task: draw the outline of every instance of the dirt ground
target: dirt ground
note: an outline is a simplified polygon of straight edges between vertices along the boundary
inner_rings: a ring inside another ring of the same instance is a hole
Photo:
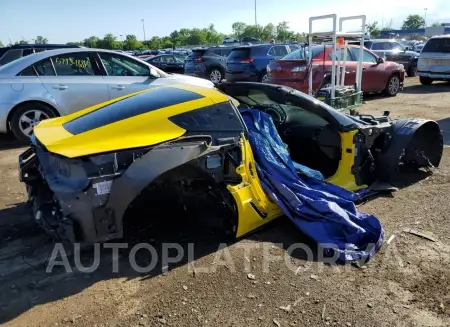
[[[93,274],[76,271],[67,274],[62,267],[55,267],[52,273],[45,273],[45,261],[54,245],[33,222],[24,203],[26,198],[24,187],[17,180],[17,156],[24,148],[17,148],[12,140],[4,139],[0,156],[0,325],[8,326],[237,326],[450,326],[450,148],[445,148],[441,167],[431,175],[425,173],[406,176],[404,186],[399,191],[372,200],[360,206],[362,210],[379,217],[385,230],[387,241],[380,252],[365,266],[359,268],[352,266],[338,267],[326,265],[319,260],[306,262],[304,253],[286,254],[290,245],[304,241],[303,237],[287,219],[280,219],[263,230],[238,242],[222,247],[208,237],[199,238],[194,247],[193,263],[169,264],[169,272],[165,274],[161,272],[161,262],[149,273],[138,273],[132,269],[128,260],[130,253],[125,250],[119,252],[119,272],[113,273],[111,250],[101,248],[99,268]],[[392,116],[431,118],[439,121],[444,131],[446,144],[450,146],[450,84],[438,83],[426,87],[419,85],[417,78],[408,78],[403,92],[394,98],[375,96],[366,98],[360,112],[378,114],[388,109]],[[148,230],[139,240],[151,243],[159,250],[160,241],[168,235]],[[142,267],[149,260],[149,251],[138,252],[137,260]],[[87,266],[92,260],[93,249],[82,253],[81,262]],[[430,239],[410,234],[404,229],[411,229],[428,234]],[[271,254],[272,261],[264,265],[263,254]]]

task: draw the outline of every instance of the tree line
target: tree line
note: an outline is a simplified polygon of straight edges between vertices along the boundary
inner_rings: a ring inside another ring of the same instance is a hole
[[[145,49],[160,49],[187,46],[204,45],[214,45],[221,44],[223,38],[228,36],[240,39],[244,37],[253,37],[264,41],[275,40],[282,42],[301,41],[305,41],[306,33],[294,33],[289,27],[288,22],[283,21],[276,26],[270,23],[264,26],[258,25],[248,25],[242,22],[236,22],[232,24],[232,33],[228,35],[218,32],[215,28],[214,24],[210,24],[207,28],[196,28],[190,29],[184,28],[174,31],[167,36],[163,37],[153,36],[151,39],[143,41],[137,39],[136,35],[129,34],[122,39],[110,33],[101,38],[94,35],[79,42],[70,42],[67,44],[87,46],[86,47],[110,49],[136,50]]]
[[[288,22],[284,21],[275,26],[274,24],[270,23],[264,26],[258,25],[249,25],[242,22],[236,22],[232,24],[232,34],[227,35],[216,30],[214,24],[210,24],[207,28],[196,28],[190,29],[184,28],[174,31],[167,36],[163,37],[154,36],[148,40],[138,40],[137,36],[132,34],[121,36],[114,35],[111,33],[106,34],[103,38],[96,36],[91,36],[81,41],[68,42],[67,44],[83,46],[93,48],[133,50],[148,49],[161,49],[185,46],[206,45],[214,45],[221,44],[224,37],[228,36],[240,39],[244,37],[252,37],[260,39],[263,41],[276,40],[282,42],[305,41],[306,33],[296,33],[289,28]],[[22,40],[9,44],[26,44],[30,43],[43,44],[48,44],[48,39],[39,35],[36,39],[30,40]]]
[[[252,37],[257,38],[263,41],[275,40],[281,42],[305,42],[307,34],[303,33],[296,33],[290,29],[288,22],[284,21],[276,25],[270,23],[264,26],[247,24],[243,22],[236,22],[232,24],[232,34],[228,35],[218,32],[215,28],[214,24],[210,24],[207,28],[182,29],[173,31],[170,35],[163,37],[154,36],[148,40],[138,40],[136,35],[131,34],[119,37],[110,33],[106,34],[103,38],[96,36],[91,36],[81,41],[68,42],[67,44],[83,46],[93,48],[133,50],[150,49],[163,49],[184,46],[207,45],[214,45],[221,44],[223,38],[228,36],[240,39],[244,37]],[[426,27],[425,19],[419,15],[409,15],[403,22],[402,29],[416,29]],[[388,30],[392,29],[392,19],[389,24],[383,28],[379,28],[377,21],[366,24],[366,29],[371,35],[375,37],[379,36],[382,30]],[[48,44],[48,39],[42,36],[38,36],[30,41],[26,40],[22,40],[9,44],[26,44],[30,43],[41,44]],[[435,23],[430,26],[440,26],[440,23]],[[0,41],[0,47],[4,46]]]

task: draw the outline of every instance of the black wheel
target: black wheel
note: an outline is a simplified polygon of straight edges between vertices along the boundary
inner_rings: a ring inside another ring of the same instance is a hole
[[[214,67],[209,71],[208,76],[209,80],[215,84],[217,84],[221,82],[223,78],[223,74],[221,70],[218,68]]]
[[[433,81],[431,78],[425,77],[420,77],[419,79],[421,84],[424,85],[431,85]]]
[[[260,74],[259,78],[259,82],[263,83],[268,80],[269,77],[267,71],[265,70]]]
[[[34,128],[39,122],[45,119],[51,118],[56,116],[53,110],[49,106],[39,103],[35,102],[32,102],[21,105],[15,109],[11,116],[9,123],[12,132],[17,139],[23,142],[27,142],[31,136]]]
[[[385,88],[384,93],[389,96],[396,96],[400,89],[400,79],[399,75],[395,74],[389,78],[389,79]]]
[[[415,60],[410,66],[407,73],[408,77],[415,77],[417,74],[417,60]]]

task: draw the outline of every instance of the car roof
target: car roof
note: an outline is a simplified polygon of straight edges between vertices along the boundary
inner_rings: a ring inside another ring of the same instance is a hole
[[[375,43],[382,42],[398,42],[398,40],[392,39],[371,39],[364,42],[371,42]]]
[[[283,44],[253,44],[251,45],[242,45],[233,47],[232,49],[235,50],[249,48],[253,48],[264,47],[278,45],[285,45]]]
[[[14,49],[31,48],[29,47],[36,48],[79,48],[81,47],[76,45],[58,44],[15,44],[17,45],[13,45],[1,48],[0,49]]]
[[[29,55],[16,60],[4,65],[0,67],[0,76],[3,75],[14,76],[24,69],[33,64],[41,60],[52,56],[65,54],[69,53],[73,53],[94,52],[92,51],[105,53],[118,54],[118,52],[113,50],[109,50],[92,48],[58,48],[60,49],[49,50]],[[132,58],[136,61],[136,58],[131,56],[124,53],[119,54],[125,56]]]
[[[431,39],[439,39],[446,38],[450,38],[450,34],[445,34],[447,35],[443,35],[435,36],[431,37]]]

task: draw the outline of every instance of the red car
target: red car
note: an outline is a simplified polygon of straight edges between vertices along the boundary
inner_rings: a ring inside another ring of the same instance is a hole
[[[402,87],[405,76],[405,71],[403,65],[393,62],[385,61],[369,50],[364,48],[363,57],[363,63],[362,90],[364,93],[371,92],[383,92],[390,96],[395,96]],[[268,78],[265,83],[277,84],[291,87],[308,94],[308,55],[309,48],[302,48],[287,55],[279,60],[272,61],[267,67]],[[332,52],[332,45],[312,45],[313,94],[315,94],[318,90],[331,82]],[[356,74],[360,48],[359,46],[349,45],[347,49],[345,85],[354,85],[356,81]],[[344,46],[338,46],[336,52],[337,57],[343,60]]]

